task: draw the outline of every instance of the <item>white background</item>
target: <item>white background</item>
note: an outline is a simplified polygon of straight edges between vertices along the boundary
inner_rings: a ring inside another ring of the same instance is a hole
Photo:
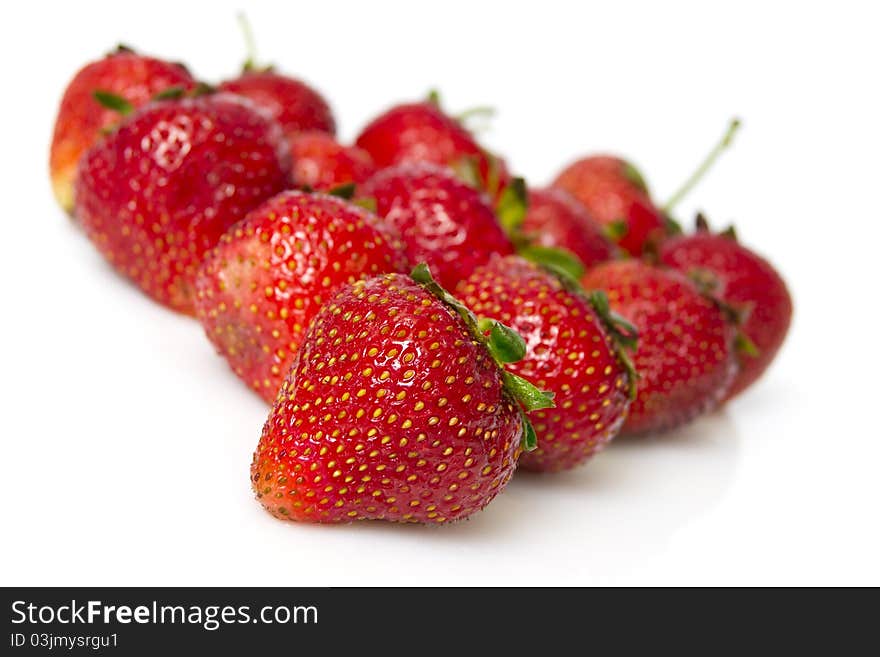
[[[3,70],[0,236],[2,414],[0,583],[7,585],[678,584],[880,584],[877,280],[880,127],[878,19],[871,3],[672,3],[306,2],[247,5],[263,57],[314,83],[331,99],[345,139],[392,102],[421,96],[436,85],[453,111],[488,102],[500,111],[485,139],[535,184],[546,183],[570,158],[606,149],[629,155],[641,166],[660,200],[669,195],[736,113],[745,123],[733,149],[682,209],[682,215],[703,207],[719,224],[734,218],[743,240],[771,256],[791,285],[797,314],[785,349],[763,381],[723,411],[660,439],[616,443],[587,467],[558,476],[517,475],[502,497],[472,520],[441,528],[368,523],[331,527],[280,523],[263,512],[249,490],[248,467],[267,411],[214,354],[197,323],[155,305],[115,275],[54,204],[45,167],[56,103],[74,71],[121,40],[147,52],[187,61],[195,72],[210,81],[235,72],[243,56],[233,3],[152,2],[146,3],[24,3],[0,23],[0,60]]]

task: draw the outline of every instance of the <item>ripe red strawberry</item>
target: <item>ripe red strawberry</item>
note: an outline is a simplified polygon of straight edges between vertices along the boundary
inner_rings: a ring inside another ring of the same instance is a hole
[[[792,317],[792,301],[784,281],[769,262],[737,241],[735,234],[729,230],[719,234],[711,233],[704,220],[698,223],[698,232],[694,235],[673,237],[663,243],[659,250],[659,260],[663,264],[676,269],[708,286],[713,294],[745,316],[739,330],[748,339],[737,352],[740,363],[740,370],[725,398],[730,399],[751,385],[769,366],[785,339]]]
[[[717,303],[703,295],[693,283],[679,272],[657,268],[637,260],[604,263],[588,271],[583,280],[584,288],[605,290],[613,310],[634,323],[640,336],[633,358],[635,367],[640,376],[637,395],[623,430],[629,434],[661,431],[684,423],[716,406],[729,389],[737,368],[733,343],[737,331]]]
[[[434,96],[431,101],[405,104],[393,107],[375,119],[363,129],[356,141],[356,145],[369,153],[379,168],[408,163],[428,162],[452,168],[467,178],[469,183],[495,198],[508,182],[509,175],[503,161],[484,150],[465,127],[459,121],[443,112]]]
[[[595,221],[589,211],[564,190],[551,188],[537,189],[531,188],[528,192],[528,208],[520,228],[521,232],[527,237],[532,238],[532,243],[544,247],[564,248],[576,255],[587,268],[602,262],[613,259],[618,255],[618,248],[606,235],[599,223]]]
[[[586,207],[595,219],[608,228],[610,234],[615,237],[622,248],[632,255],[637,256],[641,254],[646,243],[663,235],[666,225],[663,214],[651,201],[644,180],[632,165],[621,159],[609,156],[591,156],[577,161],[561,172],[552,185],[567,191]]]
[[[473,318],[418,270],[412,272],[424,285],[405,275],[391,274],[343,286],[314,318],[266,423],[251,466],[251,483],[261,503],[277,518],[321,522],[344,522],[358,519],[442,523],[463,518],[483,508],[503,489],[513,473],[528,424],[518,403],[526,387],[545,403],[549,401],[528,383],[502,370],[495,355],[514,345],[509,330],[494,324],[491,334],[504,334],[504,345],[497,341],[493,350],[479,336]],[[515,355],[522,357],[522,339]]]
[[[193,277],[204,253],[216,244],[223,232],[261,202],[284,188],[290,171],[286,146],[278,126],[242,99],[226,93],[152,103],[129,117],[120,128],[93,147],[83,158],[76,184],[76,213],[93,242],[119,271],[130,278],[155,300],[187,314],[193,312]]]
[[[208,253],[196,277],[196,313],[214,346],[229,362],[235,372],[269,402],[274,399],[312,317],[340,284],[386,272],[402,271],[405,265],[398,247],[378,217],[341,199],[327,195],[288,191],[275,196],[255,209],[223,235],[217,247]]]
[[[95,92],[106,92],[121,98],[133,107],[140,107],[156,95],[171,88],[191,89],[196,84],[187,70],[181,65],[137,54],[124,46],[120,47],[100,60],[90,63],[78,71],[65,90],[56,120],[50,152],[50,173],[55,197],[64,210],[70,212],[73,208],[73,187],[77,166],[83,154],[100,139],[102,131],[119,122],[119,113],[102,105],[94,96]]]
[[[487,261],[492,253],[506,254],[513,253],[513,246],[499,225],[494,213],[477,191],[457,179],[448,169],[424,163],[413,165],[402,165],[382,170],[361,187],[360,194],[375,199],[377,213],[396,229],[405,245],[406,254],[410,262],[427,262],[440,284],[452,290],[458,281],[470,275],[475,267]]]
[[[278,73],[269,68],[258,70],[246,70],[237,78],[223,82],[219,85],[219,89],[246,97],[264,110],[281,125],[285,135],[289,141],[301,133],[311,131],[318,131],[335,134],[336,126],[330,107],[319,93],[301,81]]]
[[[586,461],[615,436],[624,422],[634,388],[635,373],[617,342],[620,332],[607,313],[607,300],[580,293],[563,285],[556,277],[540,267],[517,256],[496,256],[459,284],[457,291],[463,302],[478,316],[495,318],[519,333],[526,341],[526,357],[508,366],[509,370],[533,382],[540,388],[554,393],[555,408],[532,411],[529,416],[534,425],[538,442],[537,450],[522,455],[520,465],[528,470],[555,471],[572,468]]]
[[[291,149],[293,162],[292,181],[295,186],[327,191],[351,183],[360,184],[376,172],[370,155],[358,147],[350,146],[343,146],[327,133],[317,132],[308,132],[297,136],[292,140]]]

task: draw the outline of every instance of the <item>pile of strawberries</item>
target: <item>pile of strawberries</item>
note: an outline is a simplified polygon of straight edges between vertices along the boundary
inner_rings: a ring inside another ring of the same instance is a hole
[[[667,432],[743,392],[765,371],[785,339],[793,308],[784,282],[768,262],[738,242],[733,230],[713,233],[701,216],[695,233],[683,234],[667,208],[658,208],[638,170],[618,157],[588,156],[565,168],[549,187],[527,189],[498,156],[482,148],[463,122],[445,113],[436,97],[394,107],[367,124],[352,146],[337,142],[332,111],[320,94],[302,82],[249,62],[240,76],[213,87],[198,81],[185,67],[122,48],[80,70],[65,91],[55,127],[50,166],[55,196],[112,265],[158,303],[196,318],[236,375],[272,405],[251,465],[251,485],[261,503],[278,518],[324,523],[364,519],[440,523],[461,519],[486,506],[506,485],[517,467],[549,473],[582,466],[616,436]]]

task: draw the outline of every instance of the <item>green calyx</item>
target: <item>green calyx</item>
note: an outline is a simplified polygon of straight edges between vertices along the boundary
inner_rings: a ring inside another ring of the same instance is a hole
[[[628,348],[636,349],[638,340],[638,332],[636,327],[630,322],[618,314],[611,310],[607,295],[603,290],[595,290],[587,293],[587,297],[596,314],[608,325],[609,330],[620,344]]]
[[[511,180],[502,193],[495,207],[495,212],[500,224],[516,248],[518,255],[547,269],[559,276],[564,276],[579,280],[585,272],[585,267],[579,258],[572,252],[565,248],[536,245],[534,236],[522,232],[522,226],[528,211],[528,191],[526,181],[520,177],[516,177]]]
[[[646,194],[648,194],[648,187],[645,180],[639,169],[629,162],[623,160],[623,174],[626,179],[641,191]]]
[[[744,332],[740,330],[737,333],[734,340],[734,346],[738,353],[753,358],[760,356],[760,350]]]
[[[354,198],[351,202],[356,205],[374,214],[377,214],[377,200],[373,197],[360,197]]]
[[[349,200],[353,199],[356,189],[356,184],[352,182],[350,183],[345,183],[337,186],[331,189],[326,192],[328,195],[337,197],[345,200]]]
[[[517,332],[496,320],[490,319],[477,319],[468,308],[436,282],[425,263],[420,263],[411,272],[410,277],[455,311],[461,317],[474,339],[484,345],[502,372],[502,378],[505,389],[517,403],[523,422],[522,448],[526,451],[533,451],[537,445],[536,434],[526,414],[530,411],[553,406],[553,393],[542,391],[526,380],[506,370],[505,365],[522,359],[526,353],[526,344]]]
[[[629,382],[628,391],[630,399],[635,399],[637,392],[637,382],[639,375],[633,363],[627,350],[636,350],[638,342],[638,329],[625,318],[611,310],[607,295],[603,290],[595,290],[585,293],[591,306],[610,334],[615,347],[616,355],[627,373]]]
[[[509,234],[513,234],[520,230],[528,209],[528,193],[525,180],[519,176],[512,179],[502,193],[496,206],[496,214],[502,227]]]
[[[683,234],[683,229],[680,223],[676,219],[669,215],[664,213],[663,215],[664,227],[666,236],[674,236]]]
[[[573,252],[561,247],[548,247],[529,244],[518,246],[517,252],[520,256],[550,271],[558,277],[564,277],[578,281],[582,278],[586,270],[582,262]]]
[[[435,106],[440,110],[442,106],[441,101],[441,97],[439,91],[435,88],[431,88],[426,96],[425,102]]]
[[[155,102],[160,102],[185,98],[196,98],[214,93],[216,92],[216,87],[204,82],[198,82],[192,89],[188,90],[182,86],[173,86],[154,94],[151,100]]]
[[[479,163],[476,157],[472,156],[465,156],[453,163],[450,167],[457,178],[467,185],[478,190],[482,190],[483,188],[479,167]]]
[[[518,362],[526,355],[526,344],[522,337],[515,331],[509,327],[492,319],[482,318],[477,321],[477,330],[482,335],[489,334],[486,344],[496,361],[504,364]]]
[[[119,42],[115,48],[107,53],[107,56],[110,57],[115,55],[126,54],[134,54],[136,51],[132,48],[126,44]]]
[[[711,232],[710,224],[706,216],[702,212],[698,212],[695,218],[695,228],[697,233]],[[738,236],[734,226],[730,225],[725,229],[719,232],[718,235],[732,240],[738,243]]]
[[[180,99],[185,95],[186,91],[184,87],[180,86],[173,86],[155,94],[152,98],[152,100],[157,101]]]
[[[619,219],[604,225],[603,230],[606,237],[613,242],[616,243],[620,242],[623,237],[628,233],[629,229],[626,220],[622,219]]]
[[[125,117],[134,110],[134,106],[127,100],[123,97],[114,93],[102,90],[95,90],[92,97],[103,107],[116,112]]]

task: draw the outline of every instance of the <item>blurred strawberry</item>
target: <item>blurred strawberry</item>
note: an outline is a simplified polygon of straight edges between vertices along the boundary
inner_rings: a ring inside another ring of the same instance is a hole
[[[82,160],[75,188],[75,211],[90,238],[112,265],[154,299],[180,312],[193,313],[193,278],[204,253],[215,245],[226,229],[267,198],[286,187],[290,169],[287,146],[278,126],[246,100],[229,94],[212,94],[191,98],[174,99],[151,103],[125,119],[117,130],[100,141]]]
[[[737,370],[734,344],[736,327],[719,304],[704,295],[693,282],[679,272],[655,267],[638,260],[605,262],[587,272],[583,280],[584,288],[605,291],[612,310],[631,321],[638,331],[638,345],[633,355],[633,363],[639,375],[638,391],[623,429],[624,433],[636,434],[666,430],[678,426],[715,407],[729,390]]]
[[[768,261],[738,242],[735,232],[729,229],[721,233],[712,233],[704,219],[699,216],[697,233],[673,237],[663,243],[659,250],[660,263],[678,270],[695,280],[742,315],[737,353],[740,363],[740,370],[725,398],[730,399],[744,390],[760,377],[773,360],[784,341],[790,325],[793,311],[792,301],[784,280]]]
[[[376,172],[371,157],[366,151],[354,146],[344,146],[339,143],[329,134],[320,132],[308,132],[295,136],[291,141],[291,150],[293,165],[291,178],[294,186],[326,191],[348,184],[360,184]]]
[[[326,132],[331,135],[335,134],[336,124],[329,106],[325,99],[314,89],[302,81],[282,74],[276,71],[273,66],[258,66],[256,62],[256,47],[250,26],[243,14],[239,14],[238,18],[243,32],[248,53],[241,75],[221,83],[218,89],[246,97],[265,111],[280,124],[286,138],[290,141],[300,133],[314,131]]]
[[[609,156],[592,156],[581,159],[569,166],[558,175],[552,186],[566,191],[583,204],[594,218],[606,227],[607,234],[620,244],[630,255],[640,256],[647,241],[662,237],[666,226],[663,214],[650,200],[644,180],[635,167],[620,158]]]
[[[450,167],[469,184],[488,194],[492,199],[496,199],[511,178],[504,162],[481,147],[467,128],[457,119],[446,114],[440,106],[437,94],[432,92],[427,101],[397,105],[386,111],[367,125],[356,140],[356,144],[371,155],[376,165],[381,168],[399,164],[425,162]]]
[[[499,225],[495,215],[481,194],[455,177],[450,170],[431,164],[423,163],[396,166],[384,169],[368,180],[359,190],[360,195],[374,200],[377,213],[395,229],[403,242],[406,254],[410,262],[426,262],[442,286],[453,290],[457,282],[470,275],[477,266],[486,262],[492,253],[507,254],[513,253],[513,245]]]
[[[158,94],[176,88],[188,90],[197,84],[183,65],[141,55],[124,46],[119,46],[117,50],[94,62],[89,63],[76,74],[65,90],[56,119],[50,153],[50,172],[55,198],[66,212],[73,210],[73,185],[78,164],[83,154],[100,139],[102,132],[117,124],[120,118],[119,109],[129,110],[142,106]],[[118,105],[108,107],[101,103],[101,99],[118,98]]]
[[[527,237],[531,238],[533,244],[545,247],[554,247],[567,249],[579,258],[584,266],[588,268],[597,264],[617,257],[619,252],[616,246],[606,235],[600,224],[594,219],[587,209],[564,190],[551,188],[536,189],[532,188],[528,190],[528,208],[519,230]]]

